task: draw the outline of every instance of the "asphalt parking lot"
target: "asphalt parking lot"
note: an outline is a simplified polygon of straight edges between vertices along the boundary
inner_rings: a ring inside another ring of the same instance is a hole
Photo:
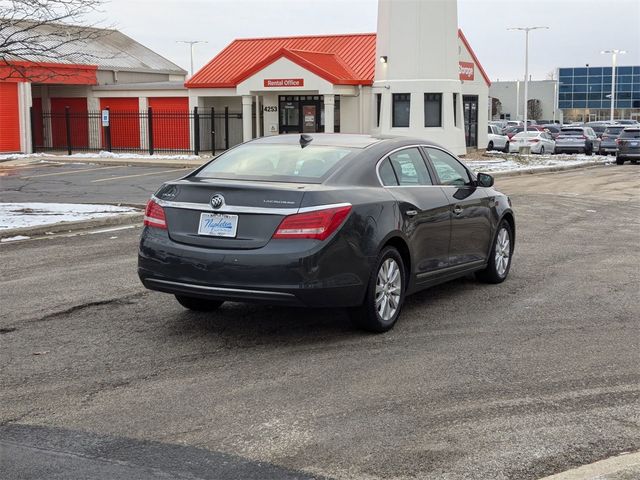
[[[81,203],[106,203],[145,204],[152,193],[156,191],[162,182],[178,178],[193,170],[193,168],[171,168],[167,167],[104,165],[85,163],[44,163],[16,165],[4,165],[0,162],[0,202],[36,202]]]
[[[533,479],[640,448],[640,253],[640,167],[625,165],[499,179],[496,186],[512,196],[517,218],[516,253],[509,280],[497,286],[479,284],[469,277],[410,296],[396,329],[384,335],[370,335],[354,330],[342,312],[226,304],[214,315],[187,313],[168,295],[143,290],[136,276],[137,228],[29,240],[0,245],[0,463],[10,478],[132,478],[524,479]],[[131,177],[131,181],[158,184],[165,176]]]

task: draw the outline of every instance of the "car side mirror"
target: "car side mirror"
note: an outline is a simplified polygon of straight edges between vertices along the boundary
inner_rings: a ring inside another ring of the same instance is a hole
[[[491,175],[483,173],[478,173],[477,176],[477,185],[481,187],[486,187],[484,188],[492,187],[494,184],[494,179]]]

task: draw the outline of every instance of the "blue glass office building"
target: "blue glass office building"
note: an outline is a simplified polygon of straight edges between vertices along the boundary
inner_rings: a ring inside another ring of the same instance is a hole
[[[563,112],[565,121],[583,121],[606,120],[610,118],[612,73],[612,67],[582,67],[578,68],[559,68],[558,73],[559,84],[558,105]],[[618,66],[616,70],[616,85],[615,118],[634,118],[640,121],[640,66]]]

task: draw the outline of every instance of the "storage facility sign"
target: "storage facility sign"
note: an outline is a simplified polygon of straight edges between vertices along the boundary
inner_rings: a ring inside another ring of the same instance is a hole
[[[304,87],[304,79],[264,79],[264,87]]]
[[[475,67],[474,63],[470,62],[459,62],[459,76],[460,80],[466,81],[473,81],[475,76]]]

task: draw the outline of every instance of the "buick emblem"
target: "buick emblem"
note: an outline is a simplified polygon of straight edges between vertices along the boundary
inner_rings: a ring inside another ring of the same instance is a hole
[[[223,196],[219,194],[215,194],[210,200],[210,204],[213,209],[218,209],[224,205],[225,201]]]

